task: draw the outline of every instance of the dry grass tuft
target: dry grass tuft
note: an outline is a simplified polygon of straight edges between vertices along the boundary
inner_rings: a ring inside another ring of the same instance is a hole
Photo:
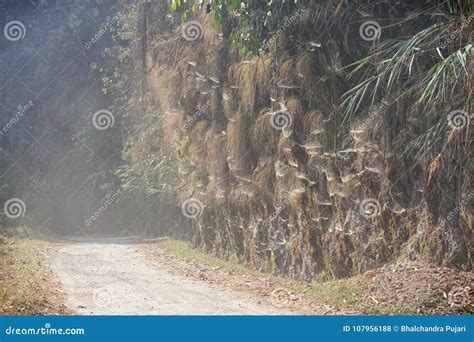
[[[226,147],[227,147],[229,168],[233,174],[240,175],[247,174],[249,170],[249,158],[250,158],[247,138],[247,134],[249,127],[249,117],[240,111],[234,115],[234,122],[229,121],[227,127],[227,133],[228,137]]]
[[[260,189],[264,191],[269,196],[273,195],[273,186],[275,179],[275,174],[274,163],[271,157],[266,159],[261,160],[258,167],[255,171],[255,175],[254,177],[256,182]]]
[[[198,121],[195,125],[189,134],[190,143],[187,147],[185,153],[188,157],[192,163],[199,166],[200,170],[207,170],[207,152],[205,142],[205,138],[208,127],[208,121]]]
[[[259,113],[256,120],[255,124],[251,127],[250,138],[251,147],[256,151],[258,155],[262,155],[267,156],[272,154],[274,147],[274,143],[275,137],[277,133],[271,124],[271,117],[270,115],[271,109],[267,108],[263,108]]]
[[[278,141],[278,144],[277,148],[279,157],[284,160],[288,160],[292,155],[292,148],[294,143],[292,139],[288,136],[281,134]]]
[[[293,118],[293,123],[294,125],[298,123],[303,123],[304,117],[304,111],[302,103],[300,99],[296,97],[292,97],[287,101],[286,105],[289,111]]]
[[[283,83],[287,84],[292,85],[296,83],[295,66],[296,62],[295,59],[290,57],[285,61],[283,62],[278,71],[279,78]]]
[[[269,87],[271,71],[270,69],[271,65],[271,61],[272,55],[267,54],[255,59],[255,72],[256,90],[258,98],[260,99],[269,97]]]
[[[303,94],[313,94],[315,86],[316,83],[314,79],[315,75],[315,69],[313,60],[310,52],[306,52],[298,56],[295,66],[297,77],[302,88]]]
[[[222,147],[227,144],[227,136],[218,131],[218,129],[214,126],[210,129],[209,129],[206,136],[207,162],[208,171],[210,175],[215,181],[219,189],[223,189],[227,184],[226,180],[227,178],[228,170],[226,158],[226,150]]]
[[[253,64],[236,63],[229,67],[229,79],[232,83],[240,88],[239,94],[240,96],[240,103],[241,107],[247,111],[252,112],[254,108],[256,95],[256,77],[255,68]]]
[[[302,104],[300,99],[296,97],[292,97],[287,101],[286,105],[288,109],[292,114],[296,114],[297,116],[302,117],[303,113],[303,109]]]
[[[154,96],[156,96],[163,111],[168,112],[175,112],[179,108],[178,101],[179,96],[175,95],[181,93],[180,85],[181,79],[180,73],[174,69],[172,69],[165,65],[162,65],[151,70],[151,74],[148,79],[149,85]]]
[[[184,126],[185,124],[184,115],[180,115],[179,113],[172,113],[168,112],[166,113],[162,113],[159,119],[158,124],[162,127],[166,127],[166,129],[162,130],[163,138],[166,143],[170,144],[174,141],[175,137],[175,133],[178,133],[182,131],[184,136]]]

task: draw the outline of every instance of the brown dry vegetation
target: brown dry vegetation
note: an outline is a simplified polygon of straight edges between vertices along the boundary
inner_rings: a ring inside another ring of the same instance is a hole
[[[474,313],[474,292],[469,286],[474,280],[474,275],[469,272],[456,272],[450,269],[417,262],[403,262],[393,265],[372,270],[360,275],[346,279],[323,282],[301,282],[277,276],[273,274],[259,272],[247,267],[210,256],[204,251],[195,249],[188,243],[174,240],[164,239],[152,244],[143,245],[141,250],[152,260],[174,272],[196,279],[204,280],[214,286],[250,293],[264,303],[270,303],[278,307],[292,311],[298,314],[427,314],[432,315],[449,314],[453,315]],[[454,288],[466,294],[458,303],[450,299],[449,294]]]
[[[463,131],[444,130],[438,140],[427,142],[433,122],[442,122],[451,109],[463,106],[470,93],[469,89],[462,87],[449,105],[439,104],[427,114],[423,105],[400,85],[395,95],[369,103],[355,116],[346,116],[341,106],[344,92],[355,84],[347,78],[347,66],[362,58],[374,48],[360,40],[358,25],[363,18],[348,16],[352,8],[336,9],[316,1],[309,1],[298,21],[259,55],[245,54],[231,44],[230,32],[237,27],[235,21],[219,28],[211,15],[201,10],[191,16],[203,25],[204,38],[191,42],[180,38],[179,13],[163,18],[169,10],[165,5],[152,5],[142,19],[156,23],[153,32],[141,32],[149,47],[147,51],[148,105],[156,109],[157,119],[129,136],[136,159],[128,158],[130,165],[146,173],[147,168],[142,162],[160,152],[187,165],[187,171],[175,174],[177,206],[192,196],[204,204],[202,215],[189,223],[191,227],[188,236],[195,246],[224,259],[235,260],[260,270],[303,280],[324,280],[354,276],[392,264],[410,262],[468,271],[472,269],[472,233],[473,211],[470,202],[454,200],[468,197],[472,184],[473,165],[470,150],[472,131],[469,126]],[[291,129],[280,131],[271,126],[272,112],[286,107],[293,123]],[[402,39],[420,31],[415,22],[384,30],[384,35]],[[363,217],[360,207],[365,199],[376,199],[380,205],[374,217]],[[157,147],[140,137],[154,127],[161,146]],[[316,27],[339,19],[343,24],[321,33]],[[181,144],[172,144],[172,135],[177,129],[183,133]],[[404,3],[399,18],[384,18],[388,22],[402,20],[409,5]],[[460,212],[457,219],[443,224],[443,220],[453,211]],[[196,118],[196,108],[207,103],[211,105]],[[422,144],[425,148],[423,156],[416,153]],[[183,125],[191,119],[192,125]]]
[[[69,310],[63,305],[66,296],[59,290],[59,286],[51,273],[46,260],[46,254],[53,247],[45,241],[38,240],[27,236],[26,230],[22,230],[20,234],[0,231],[0,315],[47,315],[68,314]]]

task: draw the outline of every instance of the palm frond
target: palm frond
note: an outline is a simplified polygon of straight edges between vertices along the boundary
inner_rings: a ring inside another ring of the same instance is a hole
[[[467,68],[467,61],[472,45],[468,45],[463,49],[453,53],[433,66],[426,75],[422,82],[422,86],[424,89],[417,103],[422,103],[425,101],[441,102],[445,100],[448,93],[452,94],[458,84],[467,82],[469,74]]]
[[[468,59],[472,49],[472,45],[466,45],[467,35],[463,33],[467,26],[465,17],[449,15],[440,16],[443,21],[428,26],[407,39],[391,39],[381,42],[377,48],[370,55],[347,66],[351,70],[348,74],[349,79],[358,77],[361,81],[343,94],[343,101],[341,105],[343,116],[343,123],[352,118],[368,100],[371,106],[379,98],[393,95],[394,91],[403,88],[403,95],[411,95],[416,97],[415,105],[435,105],[445,100],[448,94],[452,94],[457,88],[466,86],[468,79]]]

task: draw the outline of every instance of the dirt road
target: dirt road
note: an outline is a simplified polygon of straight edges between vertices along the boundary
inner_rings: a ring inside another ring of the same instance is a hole
[[[240,293],[233,292],[227,289],[218,289],[209,286],[206,282],[189,279],[183,276],[171,273],[158,265],[152,265],[138,253],[139,245],[120,243],[113,241],[101,240],[100,242],[70,243],[51,255],[50,260],[51,267],[67,295],[67,305],[75,314],[118,315],[226,315],[272,315],[287,314],[289,313],[271,306],[262,304]]]

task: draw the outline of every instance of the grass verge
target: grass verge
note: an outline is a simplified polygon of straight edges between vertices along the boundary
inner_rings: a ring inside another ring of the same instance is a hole
[[[196,249],[188,242],[169,239],[159,241],[159,247],[168,253],[182,259],[191,260],[198,263],[222,269],[233,273],[250,275],[265,279],[288,291],[298,294],[302,294],[305,299],[338,307],[341,306],[363,308],[359,300],[360,295],[364,292],[363,288],[359,287],[356,283],[345,280],[337,280],[321,283],[309,283],[285,278],[267,273],[263,273],[237,263],[213,257],[202,250]]]
[[[51,284],[48,269],[44,267],[40,252],[45,246],[45,242],[33,239],[20,237],[16,235],[9,234],[9,236],[1,235],[0,254],[0,315],[41,315],[65,313],[63,306],[58,304],[60,296],[51,289]]]

